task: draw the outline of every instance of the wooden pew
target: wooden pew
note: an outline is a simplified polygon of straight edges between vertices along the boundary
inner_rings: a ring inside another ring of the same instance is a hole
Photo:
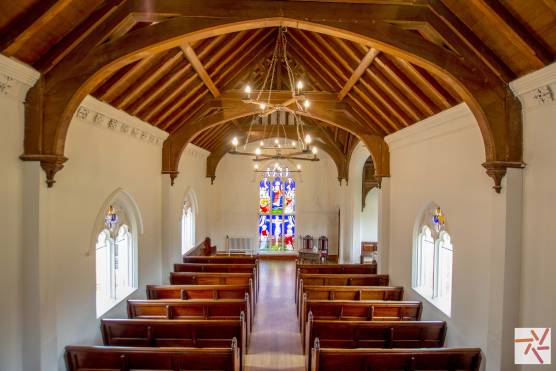
[[[247,325],[243,313],[238,320],[152,320],[130,319],[101,319],[101,330],[104,346],[170,347],[219,348],[227,347],[235,337],[238,341],[241,358],[241,364],[244,365],[244,357],[247,350]]]
[[[438,348],[443,347],[447,330],[446,323],[442,321],[386,321],[382,322],[366,321],[347,321],[313,320],[310,313],[306,326],[303,344],[304,353],[308,354],[306,358],[306,369],[310,369],[310,345],[314,343],[315,338],[319,338],[321,348],[340,348],[344,349],[361,348]]]
[[[185,263],[224,264],[257,264],[258,260],[256,256],[238,255],[229,256],[227,255],[213,255],[211,256],[183,256],[183,262]]]
[[[295,289],[295,299],[298,304],[301,298],[300,294],[300,285],[309,286],[388,286],[389,282],[389,276],[384,274],[376,275],[378,274],[323,274],[301,273],[298,278]]]
[[[105,370],[109,371],[154,370],[215,370],[240,371],[240,353],[235,339],[229,348],[164,348],[130,347],[82,346],[66,346],[65,351],[65,358],[67,371],[100,371]]]
[[[320,348],[317,337],[311,356],[311,371],[368,371],[405,370],[409,371],[416,370],[441,370],[452,371],[457,370],[478,371],[481,363],[481,350],[477,348],[452,348],[430,349],[352,349]]]
[[[212,246],[211,241],[209,237],[206,237],[200,244],[183,255],[184,256],[208,256],[216,254],[217,249],[216,246]]]
[[[178,263],[174,265],[174,272],[203,272],[226,273],[253,273],[254,279],[254,284],[258,291],[259,286],[258,277],[258,271],[255,263],[245,264],[228,263],[224,264],[216,263]]]
[[[253,288],[249,285],[147,285],[146,289],[147,293],[147,299],[152,300],[177,299],[187,300],[204,299],[245,299],[245,294],[249,294],[249,301],[251,312],[251,322],[252,324],[255,307],[255,303],[251,299],[253,296]]]
[[[377,274],[377,264],[308,264],[296,263],[296,288],[298,288],[298,282],[301,274]],[[296,297],[298,292],[296,291]]]
[[[233,263],[175,263],[174,266],[174,272],[224,272],[247,273],[251,273],[256,268],[254,263],[243,264]]]
[[[309,314],[311,312],[314,320],[335,320],[354,321],[358,320],[367,321],[420,321],[422,310],[422,303],[417,301],[334,301],[312,300],[304,300],[302,306],[303,310],[300,317],[300,329],[302,332],[302,340],[304,337],[304,331]]]
[[[396,287],[390,286],[304,286],[303,280],[301,281],[299,294],[302,298],[297,301],[301,304],[303,296],[310,300],[381,300],[398,301],[403,300],[403,287],[397,286]],[[302,310],[301,305],[298,305],[298,317]]]
[[[192,320],[197,319],[208,320],[212,319],[217,320],[238,320],[243,312],[247,321],[247,327],[250,332],[252,328],[249,299],[247,294],[245,300],[230,299],[208,300],[128,300],[127,304],[128,318],[133,319],[185,319]]]
[[[254,273],[229,273],[207,272],[170,272],[170,283],[173,285],[246,285],[246,284],[252,287],[253,296],[255,297],[254,302],[258,295],[257,287],[254,283]]]

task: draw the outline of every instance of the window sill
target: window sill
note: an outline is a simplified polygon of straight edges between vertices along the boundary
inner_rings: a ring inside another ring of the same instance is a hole
[[[130,288],[130,289],[124,292],[121,297],[113,300],[105,300],[103,304],[99,307],[97,307],[97,309],[96,313],[97,319],[100,318],[120,303],[125,300],[130,296],[136,291],[139,289],[137,288]]]
[[[431,304],[443,314],[449,318],[451,318],[451,304],[450,300],[439,298],[433,298],[428,290],[424,290],[418,287],[412,287],[412,290],[419,296]]]

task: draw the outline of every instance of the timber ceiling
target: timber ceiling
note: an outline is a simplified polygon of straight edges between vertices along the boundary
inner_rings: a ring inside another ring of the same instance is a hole
[[[277,35],[277,28],[260,28],[215,36],[142,57],[120,68],[98,83],[90,94],[171,134],[184,126],[222,110],[215,101],[230,93],[236,92],[248,83],[256,89],[269,62]],[[397,56],[340,38],[289,27],[287,33],[289,62],[296,76],[304,80],[308,91],[332,93],[346,107],[344,111],[360,125],[364,125],[372,134],[383,137],[459,103],[463,100],[450,82]],[[552,0],[358,0],[369,7],[369,17],[374,14],[373,6],[380,7],[381,20],[454,54],[466,63],[479,63],[494,76],[505,83],[553,62],[556,55],[556,2]],[[179,13],[132,13],[115,25],[106,21],[112,14],[132,0],[0,0],[0,49],[2,53],[32,65],[46,76],[66,59],[80,53],[86,58],[88,53],[83,44],[93,33],[103,34],[90,48],[131,36],[145,28],[180,17],[238,17],[242,11],[251,12],[274,2],[220,0],[203,3],[188,1],[173,6],[171,0],[146,1],[146,9],[163,3],[168,7],[188,9]],[[212,152],[228,144],[231,136],[241,134],[250,118],[227,122],[200,132],[192,139],[194,143]],[[308,127],[331,139],[338,150],[348,157],[358,140],[353,134],[312,119],[305,119]],[[283,65],[273,86],[278,90],[288,90]],[[321,6],[329,13],[338,4],[349,1],[327,0]],[[365,16],[354,12],[352,22]]]

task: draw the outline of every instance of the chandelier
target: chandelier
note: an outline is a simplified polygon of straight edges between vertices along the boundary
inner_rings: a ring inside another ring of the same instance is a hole
[[[242,100],[243,104],[256,105],[259,111],[252,118],[246,138],[242,148],[238,150],[239,140],[236,136],[231,141],[232,147],[228,153],[235,155],[240,155],[253,157],[255,171],[270,174],[279,174],[297,172],[301,172],[301,166],[298,162],[294,171],[276,161],[273,168],[261,169],[259,163],[263,161],[286,160],[293,162],[304,161],[319,161],[317,146],[311,145],[312,141],[310,134],[304,132],[304,124],[298,114],[304,112],[310,107],[310,102],[303,93],[303,83],[300,79],[295,83],[295,78],[287,57],[287,27],[280,27],[271,60],[261,87],[255,91],[248,84],[244,90],[245,95]],[[290,97],[281,103],[275,103],[271,100],[273,92],[272,88],[275,80],[277,63],[283,63],[286,69],[289,86]],[[296,132],[292,137],[288,138],[285,120],[277,120],[276,124],[271,124],[261,118],[269,116],[276,112],[288,112]],[[257,121],[262,123],[263,134],[275,139],[271,141],[261,140],[255,150],[247,150],[247,146],[253,139],[253,127]],[[295,104],[295,110],[289,107]]]

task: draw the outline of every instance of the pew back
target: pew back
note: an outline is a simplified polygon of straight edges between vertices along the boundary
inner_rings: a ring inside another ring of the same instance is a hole
[[[186,300],[203,299],[242,299],[245,297],[245,293],[251,293],[251,289],[249,285],[147,285],[147,299],[182,299]]]
[[[123,371],[140,370],[209,370],[240,371],[240,356],[236,341],[234,341],[231,348],[155,348],[135,347],[131,348],[125,347],[83,346],[66,346],[65,358],[68,371],[88,371],[93,370],[97,371],[108,370],[112,371],[117,370]]]
[[[183,347],[206,348],[224,348],[230,345],[233,338],[237,339],[241,356],[241,363],[244,364],[244,356],[247,349],[247,326],[244,313],[242,313],[239,320],[152,320],[130,319],[101,319],[101,332],[104,345],[109,346],[160,347]]]
[[[220,264],[213,263],[175,263],[174,266],[174,272],[224,272],[247,273],[252,273],[256,267],[254,263],[247,264],[227,263]]]
[[[197,263],[212,264],[216,263],[225,264],[257,264],[257,256],[250,256],[236,255],[232,256],[224,255],[213,255],[211,256],[183,256],[183,263]]]
[[[243,285],[248,284],[253,278],[253,273],[228,273],[206,272],[170,272],[170,280],[171,284],[192,285]]]
[[[251,330],[251,317],[248,294],[245,300],[228,299],[212,300],[128,300],[128,318],[149,319],[185,319],[189,320],[200,319],[207,320],[211,319],[216,320],[235,320],[240,319],[241,313],[245,313],[248,329]]]
[[[305,329],[303,347],[304,353],[310,354],[309,348],[314,342],[315,338],[319,338],[321,348],[343,348],[347,349],[356,348],[438,348],[444,345],[446,330],[446,323],[442,321],[386,321],[382,322],[366,321],[357,321],[313,320],[310,313]],[[308,362],[307,369],[310,369],[310,357],[306,356],[306,361]]]
[[[381,300],[398,301],[403,300],[403,287],[398,286],[394,287],[390,286],[305,286],[303,280],[301,280],[299,294],[301,297],[306,296],[308,300]],[[302,305],[298,305],[298,317],[303,310]],[[302,303],[302,300],[298,299],[298,303]]]
[[[311,371],[366,371],[371,370],[375,371],[398,370],[445,370],[449,371],[460,370],[478,371],[481,363],[480,349],[472,348],[414,349],[348,349],[318,348],[318,338],[312,351]]]
[[[301,273],[296,281],[295,292],[295,299],[298,303],[302,295],[300,295],[301,290],[300,287],[303,283],[304,286],[388,286],[389,282],[389,276],[385,274],[323,274]]]

